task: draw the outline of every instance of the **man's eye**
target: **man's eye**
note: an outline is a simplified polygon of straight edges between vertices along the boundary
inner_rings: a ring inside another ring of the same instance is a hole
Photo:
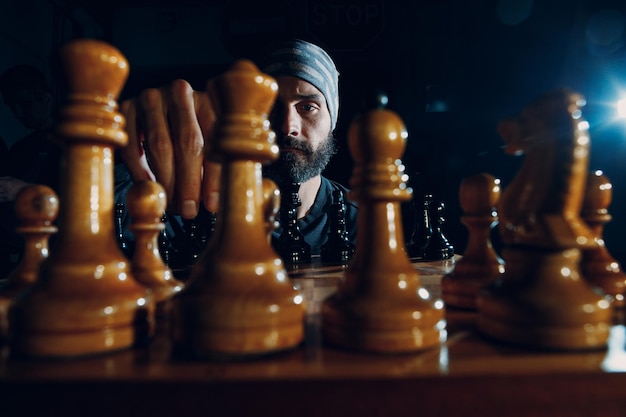
[[[312,111],[316,108],[312,105],[308,104],[304,104],[301,106],[303,110],[308,111]]]

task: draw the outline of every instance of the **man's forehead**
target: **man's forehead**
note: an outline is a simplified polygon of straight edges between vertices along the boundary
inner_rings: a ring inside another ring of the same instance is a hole
[[[276,78],[279,88],[279,95],[283,97],[287,97],[291,98],[296,97],[304,97],[312,99],[316,99],[325,102],[325,98],[321,91],[311,83],[297,77],[291,76],[280,76]]]

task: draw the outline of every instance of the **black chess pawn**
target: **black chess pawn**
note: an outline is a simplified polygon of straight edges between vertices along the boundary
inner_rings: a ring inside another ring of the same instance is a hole
[[[122,203],[115,203],[115,228],[118,244],[120,248],[125,255],[130,258],[132,255],[132,246],[124,234],[123,221],[124,216],[125,212],[125,205]]]
[[[446,237],[443,232],[443,224],[445,221],[444,213],[445,205],[442,201],[431,201],[429,205],[429,215],[431,222],[431,227],[432,233],[423,254],[423,260],[442,260],[452,258],[454,255],[454,249]]]
[[[297,217],[297,209],[301,204],[298,192],[300,185],[299,183],[286,184],[281,195],[281,199],[280,220],[282,231],[277,240],[275,246],[276,250],[286,264],[298,264],[309,263],[311,260],[311,247],[305,240],[303,235],[299,228]]]
[[[332,209],[329,214],[330,216],[330,227],[327,240],[322,246],[320,255],[322,262],[329,263],[339,263],[346,264],[351,258],[355,250],[354,245],[350,242],[346,228],[345,207],[343,193],[339,190],[333,190],[333,202]]]

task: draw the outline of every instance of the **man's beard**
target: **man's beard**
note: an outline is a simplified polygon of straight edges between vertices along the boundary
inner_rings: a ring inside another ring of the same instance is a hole
[[[332,131],[314,152],[310,143],[305,141],[301,141],[288,137],[279,138],[279,146],[292,148],[300,151],[299,153],[293,152],[281,152],[278,160],[264,167],[264,174],[278,183],[292,182],[295,183],[302,183],[320,174],[327,165],[331,158],[336,152],[336,144]]]

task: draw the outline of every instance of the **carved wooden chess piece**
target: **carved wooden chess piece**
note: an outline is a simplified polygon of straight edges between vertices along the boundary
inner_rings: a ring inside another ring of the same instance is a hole
[[[588,175],[585,196],[581,213],[581,217],[589,226],[594,234],[598,246],[582,251],[581,270],[584,277],[593,285],[600,288],[614,298],[613,304],[617,309],[621,309],[625,306],[626,276],[620,265],[613,257],[608,250],[603,239],[603,233],[604,227],[611,219],[608,209],[612,199],[612,185],[608,178],[600,171],[596,171]]]
[[[425,288],[421,287],[419,273],[410,261],[405,250],[400,208],[400,201],[410,200],[412,190],[406,187],[406,178],[400,158],[405,148],[407,133],[402,121],[394,112],[384,109],[377,109],[358,117],[349,128],[349,147],[355,162],[354,172],[350,183],[354,199],[359,202],[357,240],[355,253],[347,268],[344,279],[335,293],[325,300],[322,306],[322,331],[324,339],[330,344],[352,349],[376,352],[407,352],[420,350],[437,345],[446,336],[443,301],[433,298]]]
[[[136,239],[134,253],[132,259],[132,271],[137,281],[151,290],[156,307],[157,318],[167,315],[169,301],[173,295],[182,289],[183,284],[176,280],[170,268],[164,263],[159,250],[159,235],[165,226],[161,220],[166,207],[166,197],[164,189],[160,184],[150,181],[143,181],[133,184],[127,195],[127,202],[131,223],[129,227]]]
[[[330,213],[330,228],[326,242],[322,245],[320,255],[322,262],[327,263],[348,264],[354,253],[354,245],[350,242],[346,228],[345,205],[342,190],[334,190],[332,207]]]
[[[15,213],[21,225],[15,230],[24,238],[24,249],[19,263],[6,279],[0,282],[0,341],[6,339],[8,332],[8,311],[10,303],[16,295],[33,285],[37,279],[41,263],[49,256],[49,239],[51,235],[57,232],[57,228],[53,223],[57,218],[59,203],[56,193],[50,188],[42,185],[29,185],[18,193],[15,203]]]
[[[580,275],[579,264],[581,251],[596,246],[594,235],[580,218],[580,214],[586,182],[589,146],[588,125],[581,117],[581,109],[584,104],[583,96],[564,90],[557,90],[542,97],[525,109],[519,118],[503,121],[499,126],[500,133],[507,144],[507,151],[526,154],[524,163],[510,185],[504,190],[498,208],[500,220],[499,227],[505,246],[502,255],[506,265],[505,273],[482,290],[477,299],[479,329],[488,336],[507,342],[538,348],[562,350],[588,349],[606,347],[612,316],[610,303],[604,295],[597,293]]]
[[[219,214],[214,234],[195,265],[185,288],[172,299],[172,335],[177,353],[199,357],[260,355],[295,347],[303,340],[304,308],[300,292],[294,289],[282,261],[268,241],[263,197],[262,164],[275,160],[279,156],[274,134],[270,129],[266,119],[277,92],[277,85],[274,79],[259,72],[255,65],[248,61],[242,60],[235,63],[230,70],[208,84],[208,88],[212,101],[221,111],[212,156],[222,161],[221,189]]]
[[[41,265],[39,277],[34,285],[14,301],[9,314],[11,354],[44,357],[72,357],[114,351],[132,346],[136,342],[143,341],[151,327],[151,305],[147,289],[135,281],[128,261],[120,250],[115,234],[114,224],[113,167],[114,147],[125,146],[127,139],[123,116],[118,112],[116,99],[128,74],[128,62],[118,50],[103,42],[92,40],[76,40],[64,46],[60,52],[68,89],[67,104],[62,110],[56,130],[56,139],[63,144],[64,168],[62,172],[60,194],[59,230],[49,256]]]
[[[441,283],[442,297],[447,306],[469,309],[476,309],[476,297],[480,289],[500,276],[505,271],[504,262],[492,247],[491,233],[498,221],[496,207],[500,194],[500,181],[491,175],[484,173],[480,173],[466,178],[461,183],[459,191],[460,203],[464,213],[460,220],[468,229],[468,243],[462,258],[456,262],[454,270],[444,276]]]

